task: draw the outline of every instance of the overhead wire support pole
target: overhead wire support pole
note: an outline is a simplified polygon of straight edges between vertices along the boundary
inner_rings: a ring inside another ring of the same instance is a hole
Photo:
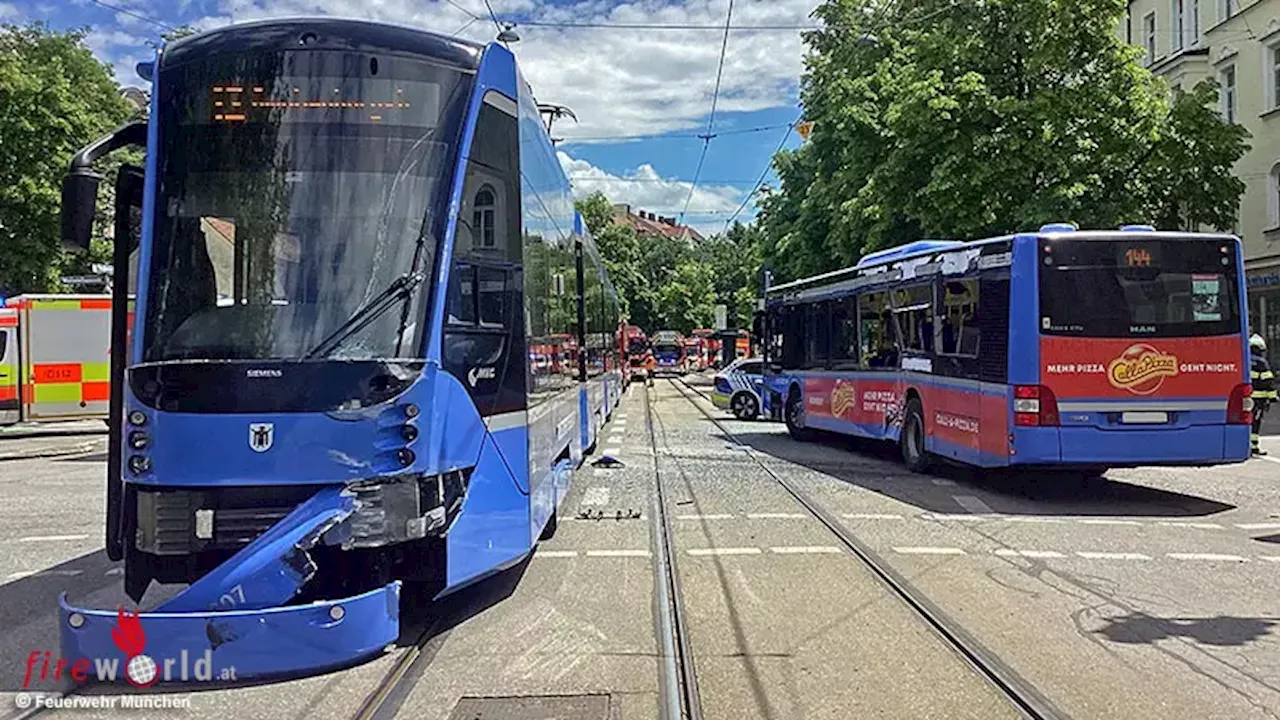
[[[725,23],[710,112],[708,118],[706,133],[700,137],[704,142],[686,200],[678,222],[683,224],[687,210],[697,186],[699,178],[709,147],[710,141],[714,138],[713,129],[726,55],[728,38],[730,33],[733,9],[733,0],[729,0],[729,4]]]

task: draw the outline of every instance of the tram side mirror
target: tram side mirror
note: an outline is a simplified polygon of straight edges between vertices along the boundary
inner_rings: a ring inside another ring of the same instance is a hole
[[[65,249],[83,251],[88,250],[96,212],[96,199],[102,176],[87,170],[81,170],[70,173],[64,178],[62,190],[61,225],[61,242]]]

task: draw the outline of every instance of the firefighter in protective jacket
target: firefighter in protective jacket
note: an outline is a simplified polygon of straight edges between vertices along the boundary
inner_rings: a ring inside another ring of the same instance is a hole
[[[1266,453],[1259,447],[1261,423],[1272,402],[1278,398],[1273,372],[1265,356],[1266,350],[1265,340],[1259,334],[1253,334],[1250,339],[1251,381],[1253,389],[1254,415],[1251,436],[1252,452],[1258,456]]]

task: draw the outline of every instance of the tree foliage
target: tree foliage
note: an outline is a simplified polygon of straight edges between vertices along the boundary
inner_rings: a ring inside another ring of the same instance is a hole
[[[1155,222],[1164,227],[1230,226],[1243,188],[1229,170],[1246,149],[1244,130],[1223,124],[1207,106],[1212,86],[1204,85],[1170,103],[1164,84],[1138,63],[1139,51],[1115,36],[1125,6],[1121,0],[902,0],[827,0],[816,11],[825,27],[807,34],[810,50],[800,92],[806,119],[815,123],[807,144],[774,160],[782,188],[765,194],[761,219],[769,241],[766,253],[781,278],[816,273],[855,261],[861,254],[925,237],[972,238],[1032,228],[1051,221],[1071,221],[1088,227],[1113,227],[1126,222]]]
[[[633,227],[613,222],[610,202],[603,194],[597,193],[578,202],[577,206],[593,235],[612,283],[617,291],[630,322],[650,332],[671,328],[686,333],[696,328],[713,326],[715,305],[726,304],[728,324],[732,327],[749,327],[758,279],[763,244],[757,228],[736,224],[725,233],[692,243],[658,234],[640,236]]]
[[[85,31],[58,32],[36,23],[24,27],[0,25],[0,132],[0,248],[0,294],[54,289],[63,258],[59,243],[60,186],[71,155],[93,139],[109,131],[131,115],[130,105],[121,98],[110,68],[96,60],[83,42]],[[109,177],[102,184],[109,185],[114,179]]]

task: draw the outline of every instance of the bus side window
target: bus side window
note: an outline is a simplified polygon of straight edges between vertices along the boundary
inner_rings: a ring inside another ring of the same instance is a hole
[[[861,361],[861,366],[876,369],[888,369],[896,367],[898,353],[892,322],[892,314],[889,308],[888,294],[882,291],[863,294],[858,297],[858,314]]]
[[[843,364],[857,363],[859,359],[857,300],[855,296],[848,296],[832,301],[830,349],[831,364]]]
[[[932,353],[934,344],[933,315],[933,284],[911,286],[894,291],[894,311],[900,336],[900,345],[902,350],[917,353]]]
[[[979,282],[975,280],[958,280],[943,283],[943,293],[941,354],[968,357],[977,357],[981,333],[978,323]]]

